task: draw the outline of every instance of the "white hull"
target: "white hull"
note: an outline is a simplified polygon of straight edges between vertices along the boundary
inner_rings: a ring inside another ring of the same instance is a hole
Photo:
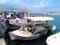
[[[23,34],[18,31],[20,30],[16,30],[16,31],[9,32],[10,38],[12,40],[18,39],[21,40],[31,40],[36,39],[42,36],[41,34],[36,34],[28,36],[21,35]],[[47,33],[46,31],[45,35]],[[19,35],[19,33],[20,33],[20,34]]]
[[[11,35],[10,33],[10,36],[11,40],[17,40],[15,39],[22,40],[31,40],[36,39],[40,37],[40,34],[35,35],[28,37],[24,37],[15,35]]]
[[[47,45],[60,45],[60,32],[58,33],[57,33],[48,37],[46,41]]]

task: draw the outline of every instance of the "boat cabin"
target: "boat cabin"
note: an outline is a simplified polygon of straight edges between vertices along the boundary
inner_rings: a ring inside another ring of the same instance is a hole
[[[53,25],[49,26],[48,23],[49,21],[53,21],[55,19],[52,17],[23,17],[29,19],[31,21],[27,23],[30,23],[30,27],[32,23],[33,27],[31,28],[34,28],[36,31],[37,32],[47,29],[47,30],[51,30],[53,28],[51,26]],[[32,32],[34,31],[33,29]]]

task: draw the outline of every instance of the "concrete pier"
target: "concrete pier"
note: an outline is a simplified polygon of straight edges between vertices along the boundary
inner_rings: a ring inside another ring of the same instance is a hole
[[[0,38],[0,45],[6,45],[5,40],[2,38]]]

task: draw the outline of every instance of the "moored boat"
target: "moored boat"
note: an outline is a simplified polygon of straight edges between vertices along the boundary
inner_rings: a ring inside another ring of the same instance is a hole
[[[36,39],[43,35],[46,35],[49,30],[53,30],[53,25],[51,26],[48,25],[49,20],[50,21],[53,21],[55,19],[52,17],[23,17],[26,19],[32,20],[29,22],[25,24],[21,24],[21,28],[17,30],[10,32],[9,33],[11,40],[17,39],[24,40],[31,40]],[[28,23],[31,25],[29,27]],[[28,26],[25,25],[27,24]],[[46,22],[47,20],[48,22]],[[41,24],[41,22],[42,22],[42,23]],[[32,25],[34,26],[31,26]]]
[[[55,34],[54,34],[48,37],[46,41],[47,45],[60,45],[60,32]]]

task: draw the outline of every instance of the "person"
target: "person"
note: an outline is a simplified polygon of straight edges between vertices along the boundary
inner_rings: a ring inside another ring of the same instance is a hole
[[[24,16],[25,15],[20,13],[16,15],[17,17],[22,19]]]
[[[45,24],[46,27],[48,25],[48,21],[46,19]]]
[[[0,13],[0,17],[3,17],[2,13]]]

